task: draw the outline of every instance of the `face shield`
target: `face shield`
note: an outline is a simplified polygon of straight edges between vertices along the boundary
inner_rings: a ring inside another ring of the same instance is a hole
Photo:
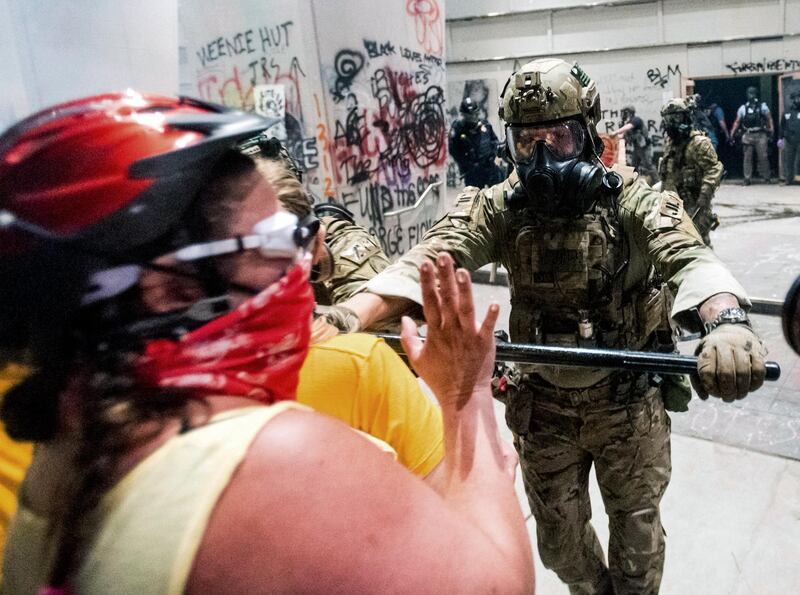
[[[516,164],[524,164],[530,162],[533,158],[537,144],[543,143],[556,160],[565,161],[578,157],[582,154],[585,144],[585,132],[579,122],[575,120],[566,120],[560,122],[537,125],[513,125],[508,127],[507,136],[507,142],[510,154]]]

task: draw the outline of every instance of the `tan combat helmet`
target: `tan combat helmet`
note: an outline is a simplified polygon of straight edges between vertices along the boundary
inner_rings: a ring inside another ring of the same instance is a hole
[[[505,85],[500,98],[499,117],[509,125],[532,125],[575,116],[581,120],[586,127],[597,149],[602,151],[602,144],[597,134],[596,126],[600,118],[600,101],[595,82],[583,71],[577,63],[571,65],[561,59],[553,58],[541,58],[527,63],[511,75]]]
[[[685,139],[689,134],[693,126],[693,119],[691,105],[689,100],[681,98],[672,98],[662,108],[660,112],[662,119],[662,129],[668,132],[672,136],[677,139],[682,135]]]
[[[662,118],[672,115],[681,114],[690,114],[690,109],[687,100],[680,98],[671,98],[661,109],[660,114]]]

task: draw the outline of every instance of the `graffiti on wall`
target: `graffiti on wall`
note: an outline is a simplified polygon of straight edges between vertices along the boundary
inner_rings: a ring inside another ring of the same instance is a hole
[[[441,54],[443,49],[443,38],[442,15],[437,0],[407,0],[406,9],[407,13],[413,20],[416,33],[416,39],[420,46],[427,53]]]
[[[365,0],[235,0],[223,13],[213,10],[216,0],[181,0],[179,16],[181,35],[181,91],[202,99],[258,113],[277,122],[266,132],[282,140],[307,171],[306,182],[314,194],[340,203],[353,211],[357,220],[376,234],[391,257],[401,254],[413,246],[444,210],[443,190],[438,187],[445,177],[447,126],[444,61],[444,0],[408,0],[389,4]],[[409,209],[424,194],[428,197],[419,208]]]
[[[794,71],[800,69],[800,60],[779,58],[775,59],[769,59],[765,58],[760,61],[754,62],[741,62],[735,61],[725,66],[734,74],[752,73],[781,72]]]
[[[636,110],[636,115],[642,119],[650,137],[654,154],[663,152],[663,135],[661,129],[660,111],[663,104],[670,98],[679,93],[680,75],[680,66],[676,64],[663,68],[645,67],[642,71],[614,72],[597,78],[597,84],[601,94],[602,114],[598,129],[600,133],[611,134],[621,126],[621,111],[624,106],[632,105]],[[633,147],[627,146],[629,152]]]
[[[661,67],[654,67],[647,70],[647,78],[653,85],[663,89],[667,87],[672,79],[680,81],[681,72],[679,63],[674,65],[668,65],[663,71]]]
[[[304,62],[300,29],[294,20],[288,19],[271,23],[267,22],[245,29],[206,38],[195,46],[186,48],[194,56],[196,95],[202,99],[240,109],[254,111],[267,117],[277,119],[277,123],[267,132],[283,141],[308,174],[311,185],[318,184],[319,149],[314,131],[315,118],[307,118],[304,107],[305,86],[309,68]]]
[[[443,85],[445,78],[441,39],[443,18],[435,1],[415,2],[410,0],[406,6],[408,30],[414,35],[362,38],[360,44],[337,48],[329,64],[323,59],[323,85],[328,98],[330,130],[326,130],[325,152],[333,165],[332,179],[328,182],[337,188],[338,200],[377,236],[390,257],[402,254],[415,244],[432,224],[442,203],[438,184],[444,175],[447,131],[446,103]],[[417,200],[432,185],[425,207],[401,217],[392,215],[393,211],[413,206]]]

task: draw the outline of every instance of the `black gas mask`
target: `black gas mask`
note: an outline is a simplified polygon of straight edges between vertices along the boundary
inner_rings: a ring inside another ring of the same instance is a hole
[[[661,125],[662,129],[672,141],[676,141],[682,139],[688,138],[692,128],[691,117],[688,113],[672,113],[663,117]]]
[[[509,153],[514,163],[520,182],[508,200],[508,206],[512,209],[528,208],[545,217],[576,217],[585,213],[610,185],[614,186],[621,185],[621,178],[612,173],[617,179],[608,180],[601,166],[583,159],[587,133],[577,120],[565,120],[560,122],[527,126],[508,126],[507,139]]]

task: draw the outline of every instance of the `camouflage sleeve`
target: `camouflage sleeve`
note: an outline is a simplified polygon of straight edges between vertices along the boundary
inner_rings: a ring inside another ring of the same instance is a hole
[[[404,297],[421,305],[418,268],[425,259],[433,259],[439,252],[448,252],[454,259],[457,266],[471,270],[475,270],[488,263],[496,260],[495,235],[492,225],[495,212],[495,206],[491,196],[492,191],[503,192],[500,185],[484,191],[474,187],[467,187],[459,197],[454,209],[439,220],[425,235],[420,243],[366,285],[366,290],[379,295],[393,297]]]
[[[717,293],[732,293],[745,308],[751,305],[745,290],[710,248],[704,244],[689,216],[684,210],[682,200],[673,192],[657,192],[642,182],[636,181],[624,189],[619,202],[620,219],[630,241],[632,252],[638,250],[666,281],[675,297],[671,315],[676,321],[692,329],[692,318],[688,313]]]
[[[698,197],[701,202],[707,201],[709,206],[715,192],[720,184],[723,172],[723,166],[718,157],[709,138],[702,136],[696,136],[695,159],[702,174],[701,186]]]
[[[347,220],[323,216],[322,221],[326,227],[326,242],[333,257],[334,267],[333,276],[324,283],[330,295],[332,304],[337,304],[351,297],[367,282],[388,266],[390,262],[384,253],[378,240],[364,228]]]

